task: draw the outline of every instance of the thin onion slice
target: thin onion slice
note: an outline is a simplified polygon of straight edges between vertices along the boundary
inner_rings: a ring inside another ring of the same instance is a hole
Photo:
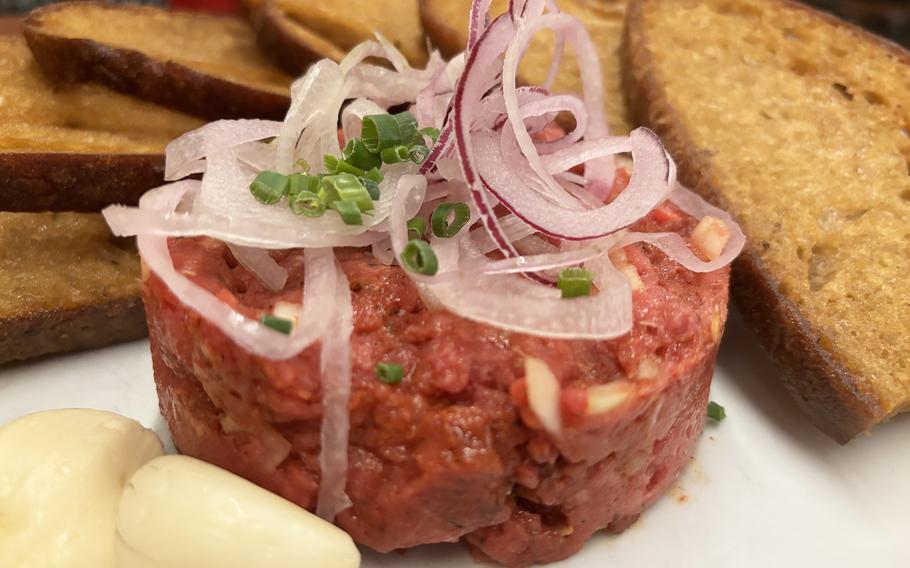
[[[329,253],[333,260],[335,287],[331,303],[335,308],[331,318],[331,324],[322,340],[320,359],[321,365],[323,413],[320,436],[320,461],[321,475],[316,511],[319,516],[331,522],[337,514],[350,506],[351,502],[345,493],[348,464],[348,440],[350,427],[349,406],[351,383],[352,357],[350,336],[353,330],[353,314],[350,287],[338,261]],[[321,297],[309,298],[305,296],[304,302],[323,301]]]
[[[282,290],[287,282],[288,272],[274,260],[265,249],[246,247],[240,245],[228,244],[229,249],[238,263],[251,273],[255,275],[266,287],[275,292]]]

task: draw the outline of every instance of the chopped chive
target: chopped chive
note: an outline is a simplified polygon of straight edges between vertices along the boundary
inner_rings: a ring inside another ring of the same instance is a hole
[[[411,239],[422,239],[427,230],[427,223],[422,217],[415,217],[407,222],[408,238]]]
[[[726,415],[724,407],[712,401],[710,401],[707,408],[707,416],[712,420],[718,422],[725,420]]]
[[[290,196],[289,201],[289,205],[292,212],[296,214],[314,218],[322,216],[326,210],[326,204],[316,193],[309,191],[302,191]]]
[[[300,173],[299,173],[289,175],[289,185],[288,194],[292,196],[302,192],[307,191],[314,193],[318,191],[320,180],[318,176]]]
[[[359,178],[369,194],[371,199],[376,202],[381,196],[379,184],[375,181],[369,178],[364,176],[364,177]]]
[[[376,374],[383,383],[390,384],[400,384],[403,378],[404,372],[402,364],[392,363],[379,363],[375,369]]]
[[[289,335],[293,329],[293,323],[291,320],[269,314],[266,314],[261,317],[260,322],[265,326],[277,332],[287,335]]]
[[[337,200],[331,204],[331,207],[337,211],[346,225],[363,225],[363,218],[360,210],[356,203],[349,201]]]
[[[343,151],[343,157],[345,161],[352,165],[365,171],[380,167],[381,163],[379,156],[368,150],[361,139],[352,139],[346,145]]]
[[[421,164],[425,160],[429,153],[429,149],[425,146],[421,144],[415,144],[410,148],[409,153],[409,159],[413,162],[417,164]]]
[[[401,262],[404,267],[410,271],[425,275],[431,276],[436,274],[438,270],[438,261],[436,256],[429,244],[422,240],[418,239],[411,239],[407,244],[401,255]]]
[[[288,176],[272,171],[264,170],[259,173],[250,185],[250,190],[255,199],[261,203],[268,205],[275,204],[284,197],[288,190],[289,184],[289,180]]]
[[[331,186],[332,190],[332,195],[337,196],[337,200],[343,201],[352,202],[364,213],[369,212],[374,210],[373,200],[361,180],[353,175],[345,173],[323,177],[323,185]]]
[[[377,153],[386,148],[399,145],[403,142],[398,120],[391,115],[385,114],[378,115],[370,115],[363,118],[361,132],[361,141],[369,152]]]
[[[375,182],[378,183],[382,182],[384,178],[383,174],[380,172],[379,167],[374,167],[365,173],[363,177],[370,179]]]
[[[407,143],[413,140],[416,136],[418,132],[418,124],[416,119],[409,111],[406,111],[393,115],[393,116],[398,124],[401,143]]]
[[[439,129],[432,127],[427,127],[418,131],[418,136],[415,140],[415,143],[423,143],[422,137],[429,137],[434,144],[437,142],[440,133]]]
[[[589,296],[592,288],[593,274],[588,270],[581,268],[574,267],[564,269],[558,274],[557,281],[557,285],[562,293],[562,299]]]
[[[438,237],[445,238],[449,238],[454,236],[463,228],[470,218],[470,210],[465,203],[460,202],[456,203],[443,203],[437,206],[431,216],[431,225],[433,234]],[[454,214],[451,223],[448,219]]]
[[[357,176],[361,176],[365,174],[363,170],[357,167],[356,167],[344,160],[328,154],[326,154],[323,159],[324,166],[329,174],[347,173]]]
[[[388,147],[381,150],[380,155],[383,162],[387,164],[391,164],[398,163],[410,160],[410,150],[407,146],[401,145],[390,147]]]

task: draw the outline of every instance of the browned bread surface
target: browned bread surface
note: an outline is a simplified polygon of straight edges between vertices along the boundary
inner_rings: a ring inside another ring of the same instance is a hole
[[[300,34],[308,33],[311,37],[303,45],[307,50],[320,45],[311,38],[315,36],[321,38],[323,43],[333,45],[344,54],[358,44],[375,38],[375,33],[380,33],[401,51],[413,66],[423,66],[427,60],[426,42],[420,22],[418,0],[349,0],[341,3],[336,0],[266,0],[265,5],[271,4],[279,8],[286,18],[288,25],[296,24],[301,29]],[[323,57],[332,55],[327,51]]]
[[[295,75],[304,73],[310,64],[325,57],[339,62],[346,54],[345,50],[302,25],[295,15],[284,9],[281,4],[270,0],[262,4],[251,17],[257,32],[257,40],[260,48],[283,70]]]
[[[0,214],[0,299],[0,363],[29,358],[51,353],[92,348],[143,337],[146,332],[141,296],[139,260],[129,241],[113,239],[101,215],[72,213],[4,213]]]
[[[291,77],[278,70],[256,48],[255,35],[245,22],[237,18],[168,11],[150,7],[113,5],[89,2],[75,2],[52,5],[35,10],[26,18],[24,33],[36,59],[49,76],[61,82],[96,81],[115,89],[173,108],[211,119],[246,117],[281,119],[288,108]]]
[[[734,296],[765,347],[783,369],[785,384],[822,431],[842,443],[895,414],[910,409],[910,279],[906,276],[910,263],[910,82],[910,55],[896,46],[831,17],[786,0],[633,0],[629,10],[625,46],[627,97],[640,119],[659,133],[679,163],[681,179],[736,216],[750,239],[734,270]]]
[[[558,4],[561,10],[577,16],[583,21],[599,50],[605,89],[607,118],[613,132],[619,134],[627,134],[632,126],[622,93],[619,52],[627,0],[560,0]],[[465,49],[471,0],[420,0],[420,14],[426,34],[445,56],[450,57]],[[549,32],[541,32],[536,38],[521,64],[520,73],[523,81],[530,84],[543,84],[547,77],[555,44],[555,36]],[[582,89],[580,73],[571,48],[567,48],[562,67],[553,87],[554,92],[580,93]],[[490,12],[493,16],[506,12],[508,5],[508,0],[494,0]]]
[[[10,211],[34,211],[57,210],[96,211],[113,202],[134,204],[145,190],[162,183],[165,145],[172,139],[203,124],[198,119],[120,94],[101,86],[88,84],[55,89],[38,69],[24,41],[17,37],[1,37],[0,42],[0,145],[0,209]]]

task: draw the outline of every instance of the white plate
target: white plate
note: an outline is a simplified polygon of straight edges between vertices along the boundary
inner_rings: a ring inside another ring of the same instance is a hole
[[[719,425],[709,424],[693,459],[673,489],[624,534],[595,536],[575,558],[553,565],[561,568],[726,566],[750,568],[787,567],[907,567],[910,560],[910,414],[879,427],[874,434],[841,447],[817,432],[782,390],[773,367],[733,313],[718,363],[712,398],[726,407],[728,419]],[[112,410],[137,419],[167,439],[166,425],[158,412],[147,342],[137,342],[92,352],[65,356],[0,369],[0,424],[32,411],[66,407],[88,407]],[[474,566],[469,556],[457,545],[428,546],[402,555],[365,553],[364,567],[414,568],[430,566],[448,568]]]

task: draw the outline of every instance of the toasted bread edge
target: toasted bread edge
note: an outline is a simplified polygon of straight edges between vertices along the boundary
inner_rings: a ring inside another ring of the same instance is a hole
[[[74,310],[50,310],[32,313],[24,316],[0,320],[0,364],[52,354],[97,348],[123,342],[140,339],[148,335],[141,295],[138,291],[133,297],[99,303]]]
[[[52,80],[63,83],[93,81],[103,84],[115,90],[208,119],[233,118],[262,118],[278,120],[283,119],[290,103],[290,96],[265,91],[197,71],[171,61],[159,61],[139,51],[114,47],[87,39],[59,37],[43,30],[43,16],[54,11],[72,9],[71,5],[65,3],[42,7],[31,12],[24,20],[23,32],[30,49],[39,65]],[[127,10],[131,7],[117,7]]]
[[[5,211],[20,212],[63,211],[96,212],[111,204],[136,205],[143,192],[164,183],[164,154],[94,154],[35,152],[1,152],[0,157],[0,201]]]
[[[746,248],[734,264],[732,279],[733,297],[749,326],[756,332],[760,343],[780,368],[784,385],[819,429],[839,443],[844,444],[872,427],[887,416],[879,399],[862,389],[862,381],[841,363],[835,355],[820,345],[818,333],[796,304],[780,292],[779,284],[764,266],[748,241]],[[631,0],[628,11],[622,46],[623,82],[629,108],[638,120],[656,131],[678,163],[680,180],[716,205],[729,209],[721,189],[713,183],[712,167],[709,154],[696,151],[690,135],[680,123],[676,109],[670,104],[652,65],[644,25],[643,6],[652,0]],[[781,0],[786,4],[812,13],[835,25],[846,26],[866,40],[879,42],[896,52],[910,64],[910,56],[896,45],[828,15],[788,0]]]
[[[266,2],[251,18],[256,33],[257,45],[280,69],[295,76],[306,71],[311,64],[323,58],[327,57],[337,62],[344,58],[345,51],[291,21],[277,5],[272,2]]]
[[[466,32],[462,33],[451,26],[449,22],[441,20],[432,8],[431,2],[424,0],[419,0],[419,7],[420,19],[427,36],[445,58],[449,59],[465,50],[465,40]]]

